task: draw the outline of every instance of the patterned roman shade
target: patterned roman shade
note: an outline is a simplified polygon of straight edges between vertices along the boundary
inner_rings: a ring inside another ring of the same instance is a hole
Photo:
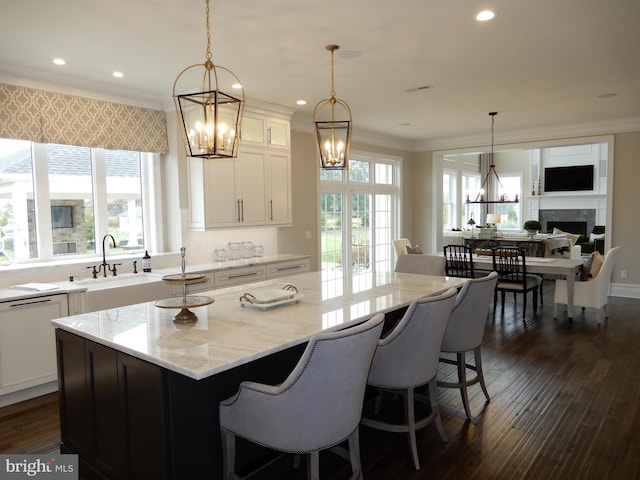
[[[168,144],[165,112],[88,98],[0,83],[0,138],[8,138],[33,141],[40,143],[50,143],[118,150],[124,150],[167,154]]]

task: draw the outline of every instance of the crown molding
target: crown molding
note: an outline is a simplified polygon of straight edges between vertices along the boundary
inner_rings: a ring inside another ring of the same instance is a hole
[[[640,117],[628,117],[630,118],[614,119],[605,121],[559,126],[551,126],[515,131],[505,131],[495,134],[495,144],[512,144],[528,142],[555,140],[612,134],[636,131],[640,131]],[[416,143],[416,151],[435,151],[482,146],[486,146],[489,139],[486,134],[461,137],[454,137],[436,140],[428,140]]]
[[[558,126],[548,126],[530,129],[496,132],[495,139],[495,144],[512,144],[573,138],[597,136],[636,131],[640,131],[640,117],[625,118],[586,123]],[[485,133],[476,135],[419,141],[414,141],[388,136],[371,131],[354,129],[353,138],[354,142],[360,142],[377,146],[415,152],[437,151],[451,149],[478,147],[485,147],[489,139]],[[313,134],[313,123],[310,119],[294,115],[292,119],[292,130]]]

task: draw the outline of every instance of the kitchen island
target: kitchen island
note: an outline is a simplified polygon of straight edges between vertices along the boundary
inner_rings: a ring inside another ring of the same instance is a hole
[[[157,307],[151,302],[54,320],[57,341],[61,418],[62,453],[79,453],[83,474],[87,479],[164,478],[221,478],[221,450],[218,426],[218,403],[236,392],[240,383],[245,380],[273,383],[281,382],[297,362],[309,338],[318,332],[348,328],[382,311],[392,320],[414,299],[462,285],[465,279],[386,272],[364,272],[326,280],[320,271],[204,293],[215,299],[211,305],[190,309],[199,317],[196,323],[184,326],[171,321],[177,311]],[[293,284],[299,292],[295,302],[266,309],[242,305],[238,299],[244,294],[282,288],[286,283]],[[240,443],[238,468],[249,468],[272,453],[256,446]]]

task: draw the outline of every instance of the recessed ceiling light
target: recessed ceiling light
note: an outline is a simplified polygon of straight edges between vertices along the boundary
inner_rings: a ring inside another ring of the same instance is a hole
[[[65,65],[66,63],[64,59],[60,58],[54,58],[53,61],[54,64],[59,65]]]
[[[477,21],[482,22],[488,21],[494,18],[497,14],[497,12],[490,10],[484,10],[480,12],[475,17]]]
[[[114,71],[112,74],[113,77],[118,78],[123,78],[124,76],[124,74],[123,73],[118,71]]]
[[[298,105],[305,105],[307,104],[306,100],[304,100],[300,99],[302,100],[297,100],[296,103]]]

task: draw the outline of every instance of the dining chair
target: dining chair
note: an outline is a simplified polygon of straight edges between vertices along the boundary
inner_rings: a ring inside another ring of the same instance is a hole
[[[529,240],[524,240],[522,241],[518,241],[516,246],[524,249],[526,257],[545,257],[545,244],[543,241]],[[542,295],[544,283],[543,281],[544,279],[543,274],[536,274],[541,280],[539,287],[539,292],[540,304],[543,305],[543,295]]]
[[[398,239],[394,239],[393,242],[394,249],[396,253],[398,256],[407,254],[407,246],[411,248],[411,244],[409,240],[405,238],[402,238]]]
[[[452,288],[441,294],[412,301],[402,318],[388,334],[379,340],[367,382],[371,386],[377,388],[379,397],[387,390],[403,396],[404,402],[404,417],[407,423],[396,423],[382,420],[379,414],[380,400],[376,399],[376,407],[370,415],[366,410],[361,421],[362,425],[389,432],[407,432],[412,458],[416,471],[420,468],[416,440],[416,431],[434,422],[443,442],[448,440],[441,420],[437,402],[437,387],[436,378],[442,341],[455,301],[457,290]],[[415,401],[426,403],[430,408],[430,413],[416,420]],[[416,388],[428,384],[429,397],[414,393]]]
[[[486,386],[482,367],[481,348],[489,307],[498,277],[497,272],[490,272],[487,276],[471,279],[465,283],[457,294],[456,301],[447,326],[441,348],[441,353],[448,354],[456,353],[455,360],[446,356],[440,356],[440,362],[456,366],[457,372],[457,382],[438,380],[437,386],[447,388],[455,388],[460,390],[464,410],[468,419],[472,419],[470,410],[467,390],[469,386],[479,383],[488,403],[490,399]],[[471,351],[474,353],[474,364],[466,363],[466,353]],[[475,376],[467,378],[467,370],[475,371]]]
[[[464,245],[453,244],[443,246],[445,261],[445,274],[448,276],[470,278],[475,278],[475,273],[472,258],[472,250],[470,246]]]
[[[336,446],[348,439],[348,456],[342,449],[334,448],[334,452],[351,460],[352,479],[362,479],[359,442],[359,425],[367,379],[372,360],[383,326],[384,314],[378,314],[362,324],[338,331],[318,334],[310,339],[300,360],[284,382],[275,386],[246,381],[242,382],[236,395],[220,402],[219,417],[223,448],[223,478],[227,480],[240,478],[235,472],[236,436],[281,452],[297,454],[308,454],[308,479],[319,479],[319,452]]]
[[[498,274],[498,279],[496,287],[494,291],[494,312],[497,307],[497,293],[501,292],[501,302],[503,312],[504,310],[505,292],[513,292],[514,296],[514,305],[516,302],[517,294],[523,294],[523,320],[526,316],[527,296],[528,291],[533,291],[533,310],[537,313],[537,305],[539,288],[542,280],[538,275],[530,275],[526,273],[526,266],[525,251],[519,247],[494,247],[492,250],[493,264],[493,268]]]
[[[620,247],[613,247],[608,251],[598,272],[594,277],[586,281],[576,281],[574,284],[574,306],[581,306],[583,311],[587,308],[592,308],[596,309],[596,317],[598,324],[602,323],[600,313],[604,309],[604,320],[608,320],[608,299],[610,287],[612,271],[618,257],[620,251]],[[558,305],[562,304],[567,305],[567,285],[566,280],[558,279],[555,284],[553,317],[557,318]]]
[[[438,255],[412,254],[406,255],[399,255],[396,262],[395,272],[406,273],[415,273],[427,275],[434,275],[445,276],[445,260],[444,256]]]

